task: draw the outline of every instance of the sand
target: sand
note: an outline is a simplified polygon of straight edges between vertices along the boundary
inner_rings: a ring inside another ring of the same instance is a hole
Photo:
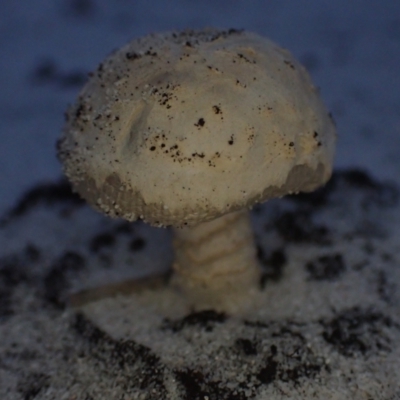
[[[139,222],[131,224],[103,217],[90,209],[69,191],[69,187],[63,180],[33,188],[1,218],[0,229],[0,398],[5,400],[34,399],[98,400],[141,399],[233,400],[252,399],[400,399],[400,234],[400,192],[398,187],[375,179],[360,170],[336,171],[329,185],[314,194],[287,197],[256,207],[252,212],[259,259],[263,269],[262,289],[254,298],[254,307],[244,315],[237,316],[211,310],[191,312],[180,297],[162,281],[151,290],[126,289],[131,279],[168,273],[172,260],[171,239],[169,230],[151,228]],[[84,291],[89,297],[77,296]]]

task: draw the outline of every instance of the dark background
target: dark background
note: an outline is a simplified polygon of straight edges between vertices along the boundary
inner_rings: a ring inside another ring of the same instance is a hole
[[[0,23],[0,212],[11,205],[22,191],[38,182],[58,178],[62,172],[55,157],[54,144],[61,131],[64,111],[68,103],[73,102],[87,75],[108,53],[134,37],[157,31],[210,26],[225,28],[243,28],[267,36],[288,49],[307,66],[338,124],[339,136],[336,167],[354,165],[366,168],[379,177],[397,180],[400,173],[400,77],[400,2],[391,0],[275,0],[271,1],[251,0],[54,0],[5,0],[1,2]]]

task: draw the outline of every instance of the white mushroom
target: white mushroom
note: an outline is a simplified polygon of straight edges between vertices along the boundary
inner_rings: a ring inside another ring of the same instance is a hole
[[[334,125],[306,71],[289,53],[272,42],[255,34],[236,30],[222,31],[208,29],[201,31],[188,31],[152,35],[134,40],[110,56],[98,67],[81,93],[76,104],[68,112],[68,118],[59,147],[59,156],[64,165],[64,170],[75,190],[94,207],[112,217],[121,217],[132,221],[138,218],[157,226],[173,226],[175,231],[175,276],[173,281],[188,297],[196,308],[216,307],[225,310],[227,301],[241,302],[257,284],[260,272],[255,255],[255,249],[247,209],[256,203],[287,194],[313,190],[327,181],[331,174],[336,136]]]

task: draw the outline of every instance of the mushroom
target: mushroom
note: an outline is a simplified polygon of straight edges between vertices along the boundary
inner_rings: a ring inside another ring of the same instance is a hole
[[[175,258],[171,283],[195,309],[213,308],[234,311],[246,307],[251,293],[257,291],[260,274],[248,211],[254,204],[292,193],[312,191],[327,182],[331,174],[336,136],[334,124],[307,72],[289,53],[269,40],[245,31],[205,29],[201,31],[187,31],[149,35],[132,41],[108,57],[91,76],[75,103],[67,112],[67,121],[58,148],[58,154],[73,188],[96,209],[112,217],[120,217],[132,221],[140,219],[154,226],[173,226]]]

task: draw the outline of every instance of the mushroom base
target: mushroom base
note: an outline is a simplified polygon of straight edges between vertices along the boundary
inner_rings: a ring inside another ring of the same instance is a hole
[[[174,230],[174,238],[175,260],[173,267],[175,273],[172,278],[171,284],[183,294],[195,310],[211,309],[236,313],[250,306],[252,296],[258,289],[258,284],[261,272],[256,257],[256,251],[253,234],[248,211],[244,210],[225,215],[214,220],[191,227]]]

